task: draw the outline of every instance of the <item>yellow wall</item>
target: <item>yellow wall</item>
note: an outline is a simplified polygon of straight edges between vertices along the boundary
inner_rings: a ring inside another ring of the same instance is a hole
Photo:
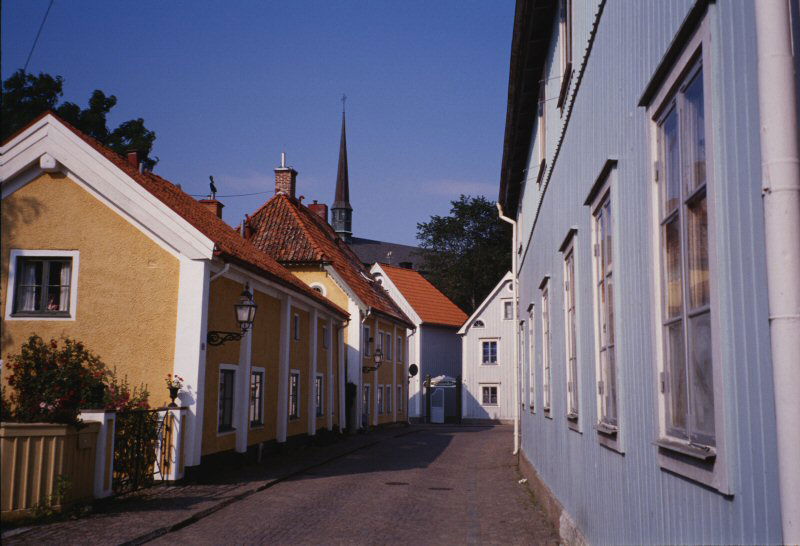
[[[290,370],[298,370],[300,374],[300,398],[299,402],[300,412],[299,419],[289,419],[286,436],[308,433],[309,389],[313,387],[313,383],[310,377],[310,322],[309,313],[292,306],[290,317]],[[300,319],[300,340],[294,340],[293,329],[294,315],[298,315]]]
[[[264,426],[251,429],[248,436],[248,445],[275,439],[276,433],[278,388],[277,379],[279,375],[280,301],[256,290],[255,295],[255,301],[258,306],[253,328],[251,359],[252,366],[264,368],[265,372],[264,383]]]
[[[1,209],[2,219],[2,280],[0,284],[0,309],[5,317],[10,249],[44,250],[79,250],[77,317],[75,321],[3,321],[0,339],[0,354],[18,353],[20,345],[34,332],[45,339],[67,336],[83,341],[87,348],[100,357],[109,369],[116,368],[118,376],[126,376],[131,385],[146,384],[150,392],[150,406],[160,406],[170,401],[163,377],[173,370],[179,275],[179,260],[160,247],[147,236],[62,173],[45,173],[2,201]]]
[[[397,368],[402,368],[397,357],[396,336],[394,326],[397,332],[405,332],[405,326],[383,318],[369,317],[365,323],[371,327],[371,336],[374,340],[371,346],[371,355],[363,357],[363,366],[374,366],[374,353],[377,341],[378,332],[389,332],[393,337],[392,356],[391,360],[385,358],[385,349],[383,362],[376,374],[372,371],[363,375],[363,383],[371,385],[371,395],[373,403],[369,409],[372,414],[377,394],[377,389],[379,385],[383,386],[392,384],[393,377],[396,373],[395,382],[393,389],[392,408],[396,406],[397,397],[396,383],[403,380],[402,372],[396,372]],[[378,415],[378,424],[389,423],[393,421],[393,412],[386,412],[384,399],[384,412]],[[405,401],[403,414],[398,413],[397,421],[404,421],[405,407]],[[374,422],[374,416],[370,414],[370,423]],[[407,349],[404,345],[404,354]]]
[[[327,272],[317,267],[299,267],[290,265],[288,267],[291,272],[307,284],[318,283],[324,286],[326,290],[326,297],[334,303],[345,310],[348,310],[348,303],[349,299],[347,295],[339,286],[328,274]]]

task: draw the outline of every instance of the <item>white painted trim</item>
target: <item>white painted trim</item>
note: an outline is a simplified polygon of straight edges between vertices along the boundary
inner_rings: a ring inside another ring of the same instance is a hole
[[[348,424],[351,429],[356,430],[362,428],[363,398],[361,394],[363,382],[362,379],[362,366],[361,339],[362,335],[361,312],[356,302],[352,299],[348,301],[348,310],[351,315],[351,319],[347,327],[347,368],[346,372],[348,380],[356,385],[357,389],[357,393],[354,410],[351,415],[352,419]]]
[[[398,339],[397,332],[397,325],[393,324],[392,338],[395,345],[395,358],[392,375],[391,396],[395,397],[397,381],[398,369],[402,367],[398,364],[402,359],[402,354],[405,354],[401,350],[402,343],[397,343]],[[395,402],[392,406],[392,421],[397,422],[397,405]]]
[[[309,285],[311,289],[316,290],[324,296],[327,297],[327,289],[324,284],[317,282],[313,282],[309,284]]]
[[[313,309],[309,317],[310,323],[309,327],[310,333],[308,342],[309,346],[309,377],[313,380],[310,384],[316,381],[317,371],[319,342],[318,337],[318,319],[317,310]],[[316,400],[315,385],[309,389],[309,402],[308,433],[310,437],[316,435],[317,421]]]
[[[484,407],[500,407],[500,395],[501,391],[499,382],[479,382],[478,384],[481,394],[480,405]],[[496,389],[496,393],[497,403],[483,403],[483,387],[493,387]]]
[[[10,253],[6,300],[6,307],[4,320],[9,321],[75,321],[77,317],[78,291],[78,280],[80,260],[80,252],[76,250],[43,250],[11,249]],[[12,316],[16,292],[16,269],[18,257],[52,257],[57,258],[68,257],[72,259],[70,275],[70,290],[69,317],[31,316]]]
[[[482,314],[485,309],[497,295],[506,282],[512,282],[513,276],[511,272],[507,272],[490,293],[483,301],[457,332],[460,336],[466,334],[472,323]]]
[[[328,379],[327,384],[327,397],[328,403],[325,411],[326,417],[326,426],[329,431],[333,429],[334,401],[334,384],[333,353],[332,343],[333,335],[333,321],[331,317],[327,318],[326,326],[328,345],[326,349],[326,363]]]
[[[289,377],[295,374],[298,376],[297,387],[297,417],[294,418],[289,415],[289,420],[293,420],[300,421],[302,418],[302,373],[300,369],[291,368],[289,371]],[[290,396],[291,394],[289,388],[288,390],[289,385],[287,380],[287,391]],[[288,400],[287,402],[287,415],[288,413]]]
[[[382,277],[382,285],[389,293],[390,297],[397,302],[399,307],[411,310],[411,315],[409,317],[415,326],[419,327],[422,323],[422,319],[404,295],[394,283],[391,278],[381,266],[380,264],[376,263],[371,267],[370,272],[374,275],[377,271]]]
[[[252,348],[252,336],[253,330],[251,327],[243,336],[240,342],[239,365],[241,372],[236,385],[238,388],[240,403],[237,408],[236,419],[237,424],[236,451],[240,453],[247,452],[249,424],[250,380]]]
[[[345,293],[351,301],[355,303],[362,312],[366,312],[368,307],[355,293],[339,274],[332,265],[329,264],[324,266],[324,269],[333,280]],[[351,314],[351,320],[353,315]]]
[[[234,371],[234,380],[232,416],[232,430],[221,432],[219,431],[220,415],[220,409],[219,398],[217,401],[217,409],[216,413],[217,417],[215,427],[216,435],[217,437],[228,436],[234,434],[238,436],[238,430],[235,425],[238,423],[236,417],[239,403],[236,386],[240,375],[238,365],[220,363],[217,375],[217,392],[219,392],[219,387],[221,380],[221,372],[224,370],[230,370]]]
[[[277,442],[281,443],[286,442],[288,422],[288,390],[291,343],[289,322],[291,314],[292,298],[290,294],[285,294],[280,300],[280,332],[279,355],[278,392],[278,404],[276,430],[276,438]]]
[[[181,256],[179,262],[180,266],[175,339],[175,348],[173,360],[173,373],[180,375],[185,380],[184,387],[179,395],[181,406],[188,407],[185,449],[185,465],[192,466],[200,464],[202,449],[206,372],[206,345],[209,293],[209,262],[205,260],[191,260]]]
[[[479,357],[478,362],[479,367],[483,367],[493,369],[497,369],[501,365],[500,358],[500,350],[502,338],[497,336],[491,337],[483,337],[477,339],[478,345],[478,353]],[[496,353],[497,361],[493,364],[487,364],[483,362],[483,343],[495,341],[497,345]]]
[[[581,431],[583,425],[581,399],[580,358],[581,351],[580,334],[580,322],[578,318],[578,312],[580,299],[577,287],[579,275],[578,258],[577,229],[569,235],[569,242],[563,247],[562,256],[562,304],[564,320],[564,350],[566,378],[566,398],[567,420],[571,428]],[[574,320],[575,324],[575,358],[576,364],[575,377],[573,377],[569,364],[570,348],[570,333],[567,302],[567,263],[566,258],[571,254],[573,260],[572,265],[575,286],[569,287],[574,296],[575,308]],[[576,391],[575,397],[577,406],[574,420],[570,420],[569,383],[572,382]]]
[[[349,425],[346,421],[346,404],[345,387],[346,379],[345,356],[345,344],[344,337],[345,327],[343,326],[338,328],[338,361],[339,385],[339,428],[341,432]],[[358,395],[354,398],[358,399]]]

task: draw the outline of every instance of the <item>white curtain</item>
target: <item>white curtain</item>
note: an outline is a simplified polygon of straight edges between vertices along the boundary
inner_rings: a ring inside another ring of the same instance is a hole
[[[60,289],[59,310],[64,311],[69,310],[70,281],[71,264],[68,262],[62,264],[61,270],[60,281],[61,288]]]
[[[36,311],[37,295],[36,269],[37,263],[23,263],[22,272],[22,287],[23,291],[20,303],[21,305],[20,311]]]

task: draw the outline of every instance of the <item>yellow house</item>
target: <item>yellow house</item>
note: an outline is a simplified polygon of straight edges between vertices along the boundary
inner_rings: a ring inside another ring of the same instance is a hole
[[[283,164],[276,169],[276,195],[247,219],[244,228],[246,238],[273,257],[316,291],[349,312],[350,320],[344,332],[347,367],[346,381],[356,386],[357,395],[350,401],[348,425],[356,428],[366,425],[375,425],[407,421],[407,330],[413,329],[413,324],[375,281],[359,259],[327,222],[327,211],[324,205],[307,207],[295,197],[297,171]]]
[[[152,407],[168,402],[165,374],[180,374],[185,380],[179,403],[188,408],[185,459],[187,466],[200,464],[201,458],[225,451],[244,452],[266,442],[285,442],[287,438],[341,426],[344,418],[344,329],[349,313],[311,288],[221,220],[222,204],[215,200],[197,201],[164,178],[142,170],[136,154],[123,158],[48,112],[0,146],[0,188],[2,192],[2,280],[0,287],[2,318],[1,355],[13,353],[32,332],[47,338],[65,336],[79,339],[134,385],[147,384]],[[257,308],[252,326],[243,336],[233,306],[242,298],[254,300]]]

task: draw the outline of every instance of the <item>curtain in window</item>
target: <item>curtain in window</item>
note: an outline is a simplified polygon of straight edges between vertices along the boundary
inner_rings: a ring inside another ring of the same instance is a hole
[[[20,311],[33,311],[38,310],[39,294],[39,290],[41,290],[41,270],[42,266],[41,262],[22,262],[22,276],[20,306]]]
[[[70,263],[66,262],[61,265],[60,283],[59,309],[63,311],[68,310],[69,306],[70,279],[71,269]]]

